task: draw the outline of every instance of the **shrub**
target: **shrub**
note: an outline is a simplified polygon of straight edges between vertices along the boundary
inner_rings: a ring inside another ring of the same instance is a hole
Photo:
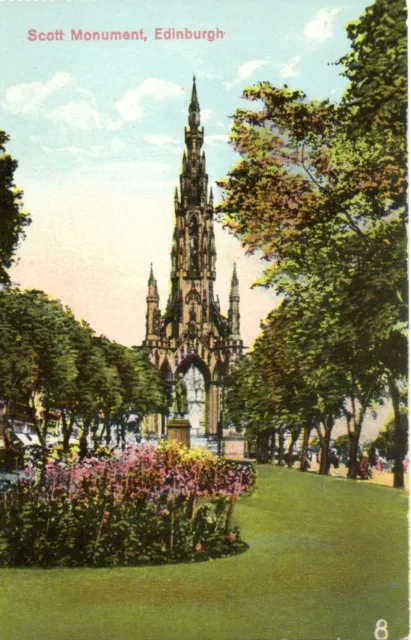
[[[231,526],[232,514],[237,497],[254,483],[254,473],[250,467],[216,458],[207,451],[188,450],[179,445],[162,443],[157,449],[146,445],[130,448],[120,455],[109,460],[92,457],[70,463],[50,460],[40,482],[37,468],[27,465],[24,478],[2,495],[0,508],[0,564],[4,566],[98,566],[127,565],[204,560],[238,553],[246,548],[239,531]]]

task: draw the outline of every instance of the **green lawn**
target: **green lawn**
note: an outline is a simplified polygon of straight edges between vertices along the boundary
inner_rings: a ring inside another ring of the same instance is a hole
[[[373,640],[376,619],[387,619],[389,640],[403,638],[408,632],[407,494],[389,488],[269,467],[258,467],[258,489],[254,495],[241,500],[237,507],[236,518],[251,549],[241,556],[191,565],[114,569],[0,570],[0,638],[6,640],[296,640]]]

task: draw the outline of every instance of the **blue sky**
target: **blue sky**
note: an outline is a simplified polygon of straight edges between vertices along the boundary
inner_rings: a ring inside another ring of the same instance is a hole
[[[0,49],[3,62],[0,83],[1,126],[12,137],[7,149],[20,161],[16,179],[25,193],[25,205],[34,220],[18,253],[20,263],[13,269],[12,278],[24,287],[39,287],[70,305],[78,317],[84,317],[99,332],[126,344],[138,344],[144,336],[146,281],[153,260],[163,305],[167,297],[172,218],[172,195],[179,173],[187,108],[193,73],[196,77],[206,139],[205,147],[210,182],[224,175],[237,158],[227,144],[231,113],[242,104],[241,89],[261,79],[302,89],[311,97],[338,99],[346,83],[332,63],[349,50],[344,25],[359,16],[368,3],[362,1],[252,0],[217,2],[162,0],[151,1],[115,0],[96,2],[72,1],[0,3]],[[218,271],[217,292],[226,308],[232,264],[237,260],[242,300],[242,329],[246,344],[251,344],[259,330],[259,322],[275,304],[275,294],[249,289],[263,267],[257,258],[245,258],[238,242],[221,229],[217,231]],[[69,35],[72,28],[92,31],[144,29],[148,41],[72,42]],[[222,29],[226,37],[213,41],[155,41],[153,35],[154,28]],[[64,42],[28,42],[28,29],[47,32],[64,29]]]
[[[206,110],[204,121],[210,144],[218,145],[218,153],[209,153],[208,166],[212,177],[223,175],[234,158],[221,137],[228,131],[228,116],[239,106],[242,87],[262,78],[277,84],[287,83],[304,90],[313,98],[338,98],[344,85],[338,67],[330,65],[348,50],[344,24],[360,15],[367,3],[354,1],[344,3],[300,0],[253,0],[218,2],[160,0],[148,2],[111,0],[104,2],[41,2],[1,4],[1,58],[10,62],[3,66],[0,84],[3,125],[12,136],[11,149],[32,178],[44,173],[77,172],[80,165],[136,161],[143,155],[151,160],[169,164],[168,176],[175,179],[176,163],[170,162],[173,152],[178,153],[182,138],[183,113],[193,73],[197,75],[202,109]],[[148,42],[72,42],[69,37],[71,28],[94,31],[144,29]],[[218,41],[155,41],[153,35],[154,27],[222,29],[226,38]],[[28,42],[27,31],[32,28],[44,31],[64,30],[66,37],[64,42]],[[142,87],[140,100],[135,96],[135,107],[126,104],[126,95],[137,90]],[[157,136],[169,136],[172,140],[167,148],[156,146],[162,140]],[[157,79],[159,83],[143,86],[148,79]]]

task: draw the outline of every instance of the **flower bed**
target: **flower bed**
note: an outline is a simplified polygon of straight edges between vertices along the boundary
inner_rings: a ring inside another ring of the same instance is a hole
[[[251,467],[217,458],[205,451],[188,450],[178,445],[163,443],[157,448],[145,445],[127,449],[120,457],[109,460],[90,458],[70,464],[54,461],[48,464],[41,482],[37,478],[37,470],[28,465],[25,478],[3,495],[0,501],[0,566],[97,566],[132,565],[205,560],[234,554],[247,549],[237,528],[232,527],[232,516],[236,499],[254,483],[254,474]]]

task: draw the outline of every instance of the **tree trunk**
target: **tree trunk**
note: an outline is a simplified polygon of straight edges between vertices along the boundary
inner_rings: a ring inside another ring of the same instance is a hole
[[[289,468],[291,468],[293,464],[292,457],[295,443],[296,443],[300,435],[301,431],[301,429],[299,429],[296,431],[291,432],[291,441],[288,449],[287,456],[287,464]]]
[[[394,378],[389,379],[389,387],[393,405],[394,413],[394,465],[393,469],[394,477],[393,488],[404,489],[404,473],[403,460],[406,454],[407,434],[405,425],[401,419],[400,406],[400,393]]]
[[[349,467],[347,477],[351,479],[357,479],[357,462],[359,442],[359,435],[355,432],[349,432],[350,444],[350,450]]]
[[[328,459],[329,457],[329,449],[332,429],[334,425],[334,421],[332,415],[326,415],[324,421],[324,434],[322,434],[320,426],[317,428],[319,435],[321,447],[321,456],[319,473],[323,475],[328,475],[329,469]]]
[[[127,423],[125,422],[124,421],[121,425],[121,448],[123,452],[126,448],[126,441]]]
[[[44,420],[39,419],[37,413],[35,406],[35,402],[33,399],[33,403],[29,403],[29,415],[34,427],[35,432],[38,437],[41,449],[40,468],[40,483],[45,479],[47,460],[47,443],[46,438],[47,434],[48,420],[47,412],[45,411]]]
[[[106,420],[105,423],[105,428],[106,436],[105,434],[106,446],[109,447],[110,447],[111,443],[111,424],[109,420]]]
[[[280,427],[278,432],[279,434],[279,445],[278,466],[283,466],[284,464],[284,427]]]
[[[118,421],[115,425],[115,431],[114,429],[115,435],[115,446],[118,450],[120,448],[122,437],[122,425],[121,427]]]
[[[257,458],[257,462],[262,463],[267,463],[269,458],[268,446],[269,444],[269,434],[266,432],[262,432],[257,435],[257,449],[256,454]]]
[[[70,452],[70,438],[72,433],[72,429],[74,420],[71,416],[69,421],[67,421],[67,417],[63,409],[61,413],[62,421],[63,443],[63,453],[68,456]]]
[[[79,450],[80,448],[79,454],[80,458],[84,458],[88,452],[88,436],[91,422],[91,418],[83,418],[83,423],[79,443]]]
[[[95,416],[91,424],[92,439],[93,445],[93,451],[94,453],[97,449],[99,445],[100,439],[98,434],[98,430],[100,425],[100,421],[98,416]]]
[[[276,445],[276,431],[274,428],[271,433],[270,440],[270,461],[273,465],[275,461]]]
[[[357,461],[359,442],[366,410],[369,405],[370,399],[375,385],[371,385],[361,403],[361,408],[359,414],[358,421],[356,418],[355,397],[351,397],[352,405],[352,415],[354,427],[353,433],[349,430],[348,434],[350,438],[350,459],[348,476],[347,477],[355,480],[357,476]],[[348,429],[349,425],[347,423]]]
[[[309,437],[311,432],[312,426],[311,420],[309,420],[304,427],[303,436],[303,441],[301,454],[300,467],[301,472],[307,471],[308,466],[307,461],[308,463],[308,451]]]

